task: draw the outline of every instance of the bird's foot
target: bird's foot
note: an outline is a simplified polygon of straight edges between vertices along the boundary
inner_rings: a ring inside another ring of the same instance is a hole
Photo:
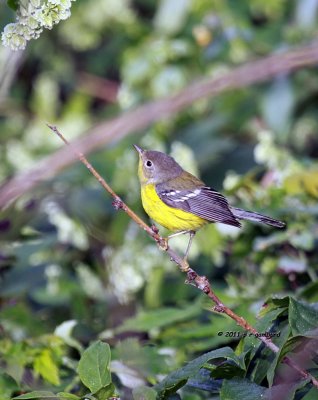
[[[168,239],[166,238],[160,238],[162,239],[158,241],[159,248],[164,251],[167,251],[169,247],[168,243]]]
[[[187,257],[184,257],[182,260],[181,264],[180,262],[180,268],[182,272],[188,273],[190,270],[190,266],[187,260]]]
[[[159,230],[155,224],[152,224],[151,227],[152,233],[153,231],[154,236],[153,236],[157,243],[160,249],[164,251],[167,251],[169,246],[168,245],[168,238],[164,238],[159,235]]]

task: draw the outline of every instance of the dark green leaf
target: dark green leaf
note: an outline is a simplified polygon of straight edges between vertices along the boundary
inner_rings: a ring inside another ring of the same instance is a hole
[[[217,366],[216,367],[211,373],[211,377],[215,379],[229,379],[235,377],[243,377],[245,374],[245,370],[237,367],[237,365],[231,363],[225,362]]]
[[[256,337],[249,334],[244,340],[244,351],[245,353],[249,352],[249,359],[250,359],[248,368],[249,372],[249,376],[255,383],[260,384],[267,375],[270,383],[272,381],[276,366],[280,358],[280,352],[275,353]],[[263,318],[256,323],[256,328],[261,335],[267,334],[278,347],[282,348],[289,336],[290,330],[287,320],[287,317],[280,315],[285,312],[284,307],[273,309],[265,314]]]
[[[281,358],[281,350],[279,352],[275,353],[275,355],[271,363],[269,363],[266,367],[266,363],[262,363],[262,367],[266,369],[267,369],[267,377],[270,387],[273,383],[274,377],[275,376],[276,368]],[[281,349],[283,349],[282,348],[286,342],[290,334],[290,330],[288,325],[283,323],[279,325],[280,336],[275,340],[275,344]]]
[[[199,371],[195,377],[189,379],[186,385],[187,387],[191,387],[207,391],[211,393],[218,393],[220,389],[222,383],[221,380],[218,380],[211,378],[211,371],[207,369],[203,368],[199,370]]]
[[[313,387],[313,389],[312,387],[310,391],[309,389],[309,391],[302,400],[316,400],[317,398],[317,388]]]
[[[289,305],[289,296],[284,296],[286,297],[271,297],[266,300],[259,313],[258,312],[258,316],[262,318],[268,313],[273,310],[281,309],[279,310],[283,312],[288,309]],[[279,316],[279,313],[275,313],[273,318],[274,320],[278,314]]]
[[[158,384],[155,387],[155,388],[159,394],[159,398],[162,399],[168,394],[175,393],[178,389],[186,384],[187,380],[191,377],[195,377],[200,369],[208,362],[212,360],[217,359],[223,358],[232,360],[239,368],[244,368],[242,361],[237,357],[231,348],[226,347],[224,348],[218,349],[207,353],[195,359],[187,364],[186,366],[171,373]]]
[[[300,335],[304,336],[317,338],[318,334],[318,310],[311,305],[307,303],[298,301],[292,298],[291,297],[289,308],[289,321],[292,331],[292,335]]]
[[[266,388],[265,388],[247,380],[247,379],[236,378],[231,380],[224,380],[222,386],[220,393],[220,399],[223,400],[258,400],[265,397],[263,396],[266,392]]]
[[[273,335],[275,334],[279,334],[278,323],[274,321],[285,311],[281,308],[273,309],[265,314],[264,317],[255,324],[255,328],[257,329],[258,333],[263,334],[269,333]],[[251,357],[253,357],[260,347],[265,347],[262,343],[254,334],[248,333],[244,340],[244,352],[251,351]],[[272,341],[275,341],[274,336]]]
[[[15,11],[17,11],[17,10],[19,6],[19,0],[7,0],[7,5],[12,9]]]
[[[109,345],[100,341],[97,341],[84,351],[81,358],[79,362],[78,369],[79,376],[84,385],[90,389],[92,393],[94,393],[111,383],[110,364],[111,354]]]
[[[5,373],[1,373],[0,376],[0,387],[1,399],[6,400],[10,400],[12,396],[13,393],[18,390],[18,386],[15,380],[9,375]]]

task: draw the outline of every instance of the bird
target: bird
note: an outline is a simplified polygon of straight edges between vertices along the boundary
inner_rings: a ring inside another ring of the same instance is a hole
[[[254,212],[231,206],[225,196],[182,168],[172,157],[162,152],[151,150],[145,150],[137,145],[133,145],[139,154],[138,175],[141,188],[141,199],[144,210],[152,220],[172,232],[167,239],[183,234],[189,234],[189,240],[184,257],[185,261],[187,259],[194,235],[204,225],[217,222],[236,227],[241,227],[240,220],[246,220],[279,228],[285,227],[285,222]]]

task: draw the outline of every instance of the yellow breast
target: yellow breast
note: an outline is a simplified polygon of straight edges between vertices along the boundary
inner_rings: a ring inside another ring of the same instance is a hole
[[[154,184],[145,184],[141,186],[141,196],[143,207],[146,212],[152,220],[171,231],[197,230],[207,223],[207,221],[193,214],[166,205],[159,197],[156,192]]]

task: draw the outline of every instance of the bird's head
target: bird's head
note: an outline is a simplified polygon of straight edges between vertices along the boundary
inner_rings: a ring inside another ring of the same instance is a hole
[[[145,150],[135,144],[134,146],[139,155],[139,160],[138,173],[139,179],[141,184],[158,184],[169,180],[178,177],[183,171],[181,167],[173,158],[162,152],[149,150]]]

